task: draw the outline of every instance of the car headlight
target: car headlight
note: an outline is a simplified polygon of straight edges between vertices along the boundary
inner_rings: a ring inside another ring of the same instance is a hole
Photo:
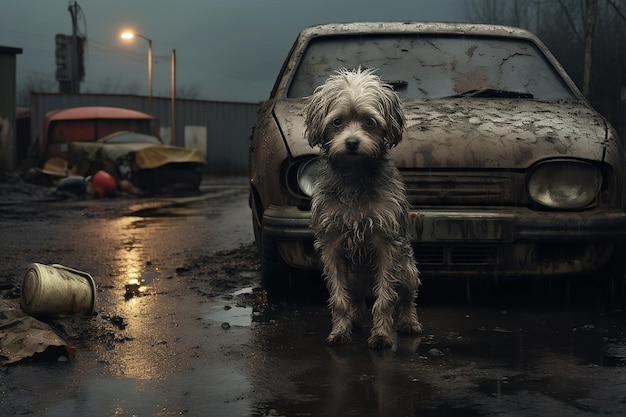
[[[536,202],[546,207],[565,210],[580,209],[588,206],[595,201],[602,184],[602,174],[599,168],[587,162],[572,160],[554,160],[540,163],[534,167],[529,174],[528,183],[528,190],[531,198]]]
[[[318,177],[320,162],[315,158],[307,161],[303,163],[298,167],[297,174],[297,183],[299,188],[302,193],[308,197],[310,197],[314,194],[315,190],[315,184]]]

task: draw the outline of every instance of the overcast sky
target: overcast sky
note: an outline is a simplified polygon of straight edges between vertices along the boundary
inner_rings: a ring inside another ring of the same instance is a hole
[[[306,26],[330,22],[404,20],[427,21],[467,21],[467,9],[463,0],[177,0],[77,0],[81,10],[78,21],[79,32],[87,37],[86,75],[81,87],[81,92],[127,93],[147,94],[147,41],[137,38],[132,41],[121,40],[119,36],[123,28],[131,28],[152,40],[154,57],[153,78],[153,95],[170,97],[171,52],[176,49],[176,81],[178,90],[195,90],[198,99],[247,102],[257,102],[266,99],[282,63],[298,32]],[[54,80],[55,64],[55,34],[72,34],[69,0],[0,0],[3,10],[0,27],[0,46],[23,48],[23,53],[17,56],[18,88],[28,80],[37,79]]]

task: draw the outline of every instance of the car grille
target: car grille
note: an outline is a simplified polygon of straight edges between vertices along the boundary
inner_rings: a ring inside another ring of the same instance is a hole
[[[431,171],[401,170],[407,193],[407,198],[412,206],[434,205],[438,206],[455,205],[475,206],[480,205],[523,205],[526,200],[525,193],[525,184],[524,174],[520,172],[498,171],[483,172],[479,171]]]
[[[418,244],[414,246],[415,257],[419,265],[494,265],[498,263],[498,246],[489,244],[485,245],[478,244],[453,246],[425,245]]]

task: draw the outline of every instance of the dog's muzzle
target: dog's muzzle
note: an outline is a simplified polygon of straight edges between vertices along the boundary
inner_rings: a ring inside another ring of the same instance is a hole
[[[360,141],[358,139],[354,138],[350,138],[345,141],[345,145],[346,149],[350,152],[355,152],[358,150]]]

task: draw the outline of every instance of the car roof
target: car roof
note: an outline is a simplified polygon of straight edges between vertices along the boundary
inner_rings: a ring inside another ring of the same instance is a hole
[[[155,119],[152,115],[134,110],[124,108],[100,106],[84,106],[65,109],[52,110],[46,114],[46,122],[61,120],[99,119]]]
[[[406,21],[404,22],[361,22],[339,23],[323,24],[312,26],[305,28],[300,32],[300,36],[308,38],[320,36],[326,36],[336,34],[360,34],[383,33],[422,33],[445,34],[467,34],[487,36],[511,36],[532,39],[537,38],[530,32],[520,28],[499,25],[466,23],[436,22],[414,22]]]

